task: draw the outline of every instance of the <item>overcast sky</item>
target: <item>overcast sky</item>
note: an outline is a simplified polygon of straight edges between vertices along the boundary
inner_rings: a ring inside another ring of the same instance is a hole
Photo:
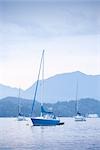
[[[25,89],[32,85],[36,79],[38,71],[42,50],[45,49],[45,78],[61,73],[73,72],[78,70],[84,73],[89,74],[100,74],[100,0],[58,0],[54,1],[46,0],[37,0],[39,1],[31,0],[21,0],[23,1],[15,0],[0,0],[0,83],[11,86],[16,87],[20,87]]]

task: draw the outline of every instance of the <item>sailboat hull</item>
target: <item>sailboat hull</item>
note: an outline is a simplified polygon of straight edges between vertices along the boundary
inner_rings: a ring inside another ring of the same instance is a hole
[[[77,116],[79,115],[75,116],[75,121],[86,121],[86,118],[83,116]]]
[[[26,118],[23,116],[18,116],[17,120],[20,121],[26,121]]]
[[[33,117],[35,118],[31,118],[31,120],[34,126],[47,126],[60,125],[60,120],[56,119],[49,119],[41,118],[37,117],[39,118]]]

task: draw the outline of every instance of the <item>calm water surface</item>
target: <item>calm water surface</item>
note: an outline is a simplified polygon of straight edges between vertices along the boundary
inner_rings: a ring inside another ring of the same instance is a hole
[[[61,120],[65,122],[65,124],[61,126],[44,127],[40,127],[32,126],[32,124],[29,118],[28,117],[27,121],[17,121],[17,119],[15,118],[0,118],[0,150],[100,150],[100,118],[94,119],[93,118],[91,119],[88,118],[86,122],[75,122],[73,118],[61,118]]]

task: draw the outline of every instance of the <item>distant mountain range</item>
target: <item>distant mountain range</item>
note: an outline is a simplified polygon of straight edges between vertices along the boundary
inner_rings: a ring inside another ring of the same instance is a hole
[[[76,94],[76,90],[77,82],[78,80],[78,93],[77,95],[78,99],[85,98],[91,98],[100,100],[100,75],[87,75],[78,71],[76,71],[76,72],[60,74],[54,76],[44,80],[44,102],[47,102],[54,103],[58,101],[63,101],[72,100],[74,99],[75,101]],[[10,96],[18,97],[19,89],[15,88],[8,87],[3,85],[0,85],[0,98],[4,98]],[[33,85],[26,90],[21,90],[21,97],[27,99],[33,99],[35,89],[36,85],[36,81]],[[40,101],[41,85],[41,80],[39,83],[37,95],[37,101]]]
[[[76,112],[75,111],[76,101],[62,101],[64,102],[48,103],[44,103],[44,108],[49,110],[50,109],[52,108],[52,110],[56,116],[70,117],[75,116]],[[12,97],[6,97],[8,98],[1,99],[0,102],[0,117],[17,117],[18,115],[18,98]],[[79,110],[81,113],[86,115],[87,116],[89,114],[98,114],[99,118],[100,116],[100,101],[93,99],[89,99],[90,98],[86,99],[83,99],[79,100]],[[20,99],[21,112],[26,116],[30,116],[32,107],[32,100],[24,99]],[[40,114],[40,103],[36,101],[33,113],[34,116],[39,116]]]
[[[19,89],[10,87],[11,86],[8,86],[0,84],[0,97],[1,99],[9,96],[16,97],[20,96],[19,95]],[[23,91],[25,90],[21,90],[21,93],[25,92]]]

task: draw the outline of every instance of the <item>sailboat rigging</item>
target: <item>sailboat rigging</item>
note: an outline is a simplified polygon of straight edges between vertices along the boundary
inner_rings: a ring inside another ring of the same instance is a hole
[[[18,116],[17,120],[20,121],[25,121],[26,120],[22,113],[22,108],[20,96],[20,87],[19,89],[18,102]]]
[[[79,106],[78,93],[78,81],[77,81],[76,94],[76,112],[75,121],[86,121],[85,115],[84,117],[79,111]]]
[[[34,126],[47,126],[56,125],[65,124],[62,122],[60,122],[60,119],[56,117],[52,111],[46,111],[43,106],[44,92],[44,50],[43,50],[41,59],[40,64],[38,76],[35,90],[33,102],[31,116],[31,120]],[[38,117],[33,117],[33,115],[34,105],[36,100],[37,92],[39,84],[39,79],[41,71],[41,67],[42,69],[42,89],[41,89],[42,91],[41,96],[42,94],[41,103],[41,115]]]

